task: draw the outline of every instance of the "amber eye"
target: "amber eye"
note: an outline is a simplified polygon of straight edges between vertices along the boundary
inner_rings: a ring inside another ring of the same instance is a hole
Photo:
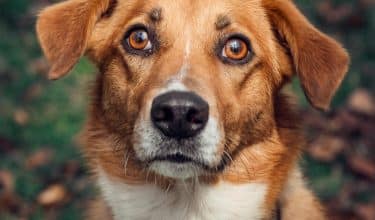
[[[236,38],[232,38],[227,41],[223,49],[222,54],[223,57],[228,58],[232,60],[239,61],[244,59],[248,56],[249,52],[248,44],[243,40],[241,39]]]
[[[152,45],[147,31],[143,29],[139,29],[131,32],[128,37],[127,41],[130,47],[135,50],[148,50],[152,49]]]

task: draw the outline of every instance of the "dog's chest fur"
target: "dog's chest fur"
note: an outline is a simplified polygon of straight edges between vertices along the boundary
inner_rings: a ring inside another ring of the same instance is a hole
[[[112,210],[115,220],[125,220],[123,219],[136,220],[210,220],[251,219],[253,220],[262,219],[264,211],[262,207],[265,201],[266,191],[266,185],[257,183],[253,183],[237,185],[226,183],[220,183],[215,185],[187,184],[179,184],[166,192],[156,186],[152,185],[139,186],[135,185],[129,185],[110,179],[102,172],[99,176],[99,183],[105,200]]]

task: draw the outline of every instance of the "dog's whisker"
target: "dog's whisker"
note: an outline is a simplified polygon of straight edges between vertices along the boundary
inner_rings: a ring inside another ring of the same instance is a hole
[[[234,161],[231,155],[225,150],[223,151],[224,153],[227,157],[227,159],[228,157],[233,164],[234,162]]]
[[[171,188],[172,184],[168,181],[168,183],[167,187],[164,192],[166,193],[164,194],[168,194]]]
[[[127,167],[130,156],[129,152],[126,156],[124,167],[124,171],[126,177],[127,175]]]
[[[150,171],[148,168],[146,171],[146,182],[149,183],[148,177],[149,178]]]
[[[245,169],[247,174],[248,174],[248,177],[254,177],[255,173],[255,172],[256,171],[252,170],[252,172],[248,169],[253,169],[253,166],[252,166],[250,161],[249,163],[249,159],[242,154],[239,154],[239,156],[243,164],[244,168]]]
[[[188,187],[186,183],[186,179],[183,179],[182,182],[183,187],[186,193],[189,193],[189,191]]]

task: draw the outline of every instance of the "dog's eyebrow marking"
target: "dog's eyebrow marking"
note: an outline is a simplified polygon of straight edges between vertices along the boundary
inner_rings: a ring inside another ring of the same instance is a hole
[[[162,17],[162,9],[160,8],[155,8],[151,10],[149,14],[149,16],[150,20],[154,22],[158,22],[161,21]]]
[[[101,15],[101,18],[109,18],[113,13],[118,3],[118,0],[111,0],[109,4],[109,6],[107,10]]]
[[[216,22],[215,21],[215,26],[217,30],[221,30],[227,27],[231,24],[231,21],[229,17],[225,15],[219,15]]]

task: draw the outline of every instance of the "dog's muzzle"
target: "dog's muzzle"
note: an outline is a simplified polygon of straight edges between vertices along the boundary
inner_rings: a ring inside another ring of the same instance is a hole
[[[220,152],[221,133],[220,128],[215,118],[210,114],[210,110],[208,102],[194,92],[173,90],[161,94],[155,97],[150,104],[147,116],[138,120],[135,127],[135,133],[134,148],[138,159],[150,169],[159,174],[174,178],[188,178],[199,175],[212,169],[219,166],[222,158]]]
[[[151,110],[151,119],[155,127],[161,131],[165,136],[179,140],[193,137],[199,134],[207,124],[209,116],[209,104],[199,96],[191,92],[186,92],[172,91],[159,96],[154,99]]]

